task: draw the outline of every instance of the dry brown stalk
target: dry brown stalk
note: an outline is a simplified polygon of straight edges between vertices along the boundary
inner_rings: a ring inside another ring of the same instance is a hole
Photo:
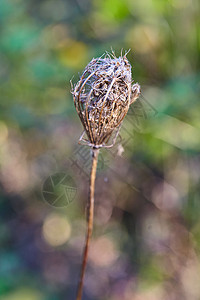
[[[127,60],[126,53],[117,58],[114,53],[111,54],[107,53],[102,57],[93,60],[87,65],[75,87],[72,86],[72,91],[75,107],[84,128],[84,131],[79,140],[81,142],[91,147],[93,155],[90,182],[90,188],[87,221],[87,229],[84,252],[83,253],[82,265],[80,278],[76,300],[82,300],[83,280],[87,262],[89,245],[91,238],[93,226],[94,206],[94,198],[96,171],[98,159],[99,148],[104,147],[113,147],[123,120],[128,111],[129,107],[140,95],[140,87],[138,83],[132,84],[131,66]],[[115,130],[116,133],[111,144],[108,144]],[[86,132],[87,139],[83,138],[83,137]]]
[[[84,249],[82,263],[81,272],[78,289],[77,296],[76,300],[81,300],[82,297],[83,283],[84,276],[87,262],[89,245],[91,239],[93,227],[94,211],[94,196],[95,186],[96,172],[98,160],[99,149],[93,149],[93,154],[91,171],[90,182],[90,189],[88,206],[87,225],[87,229],[85,243],[85,247]]]

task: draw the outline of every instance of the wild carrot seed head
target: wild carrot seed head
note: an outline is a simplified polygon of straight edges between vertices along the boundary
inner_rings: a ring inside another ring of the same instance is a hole
[[[90,144],[95,147],[106,145],[115,129],[119,127],[128,111],[130,104],[139,97],[140,92],[140,88],[139,84],[132,85],[131,65],[125,55],[118,58],[113,55],[106,53],[103,57],[92,59],[88,65],[85,68],[79,80],[73,89],[72,93],[73,95],[75,107],[82,123]]]

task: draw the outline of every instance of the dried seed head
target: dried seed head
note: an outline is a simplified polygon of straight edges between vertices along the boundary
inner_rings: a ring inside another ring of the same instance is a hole
[[[72,92],[76,109],[88,138],[88,144],[96,148],[105,146],[108,142],[114,130],[119,127],[128,111],[130,104],[139,97],[140,92],[140,88],[139,84],[132,85],[131,66],[126,58],[126,54],[117,58],[113,55],[106,53],[104,56],[96,59],[92,59],[90,63],[86,67],[80,79],[73,89]]]

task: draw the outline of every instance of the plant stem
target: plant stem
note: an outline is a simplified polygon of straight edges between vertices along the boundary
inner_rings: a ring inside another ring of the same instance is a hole
[[[92,163],[90,177],[90,183],[89,198],[87,216],[87,230],[86,234],[85,245],[83,254],[81,270],[79,283],[76,300],[82,300],[83,283],[86,266],[88,257],[88,251],[93,229],[94,209],[94,198],[95,186],[96,172],[98,160],[99,149],[93,149],[92,158]]]

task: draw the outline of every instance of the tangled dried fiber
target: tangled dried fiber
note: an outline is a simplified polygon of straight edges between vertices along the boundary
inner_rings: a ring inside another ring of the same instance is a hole
[[[131,66],[128,61],[125,55],[118,58],[113,54],[106,53],[103,57],[92,59],[90,63],[87,65],[80,79],[72,91],[76,110],[82,123],[88,139],[83,141],[87,142],[90,147],[97,148],[106,147],[114,130],[118,129],[128,111],[130,104],[137,99],[140,93],[140,87],[137,83],[132,86]]]
[[[104,147],[112,147],[115,142],[123,120],[127,113],[130,105],[140,96],[140,87],[138,83],[132,84],[131,66],[126,57],[127,53],[117,58],[113,51],[111,54],[105,53],[102,57],[91,60],[84,70],[80,78],[74,88],[72,84],[72,91],[75,107],[83,126],[84,130],[80,138],[79,142],[82,142],[92,148],[92,162],[90,180],[90,188],[87,215],[87,228],[84,252],[83,253],[82,266],[76,300],[82,300],[83,281],[87,262],[89,245],[91,238],[93,226],[94,208],[94,198],[96,171],[98,159],[99,148]],[[111,144],[109,142],[114,133],[114,137]],[[83,138],[83,137],[86,132],[87,139]]]

